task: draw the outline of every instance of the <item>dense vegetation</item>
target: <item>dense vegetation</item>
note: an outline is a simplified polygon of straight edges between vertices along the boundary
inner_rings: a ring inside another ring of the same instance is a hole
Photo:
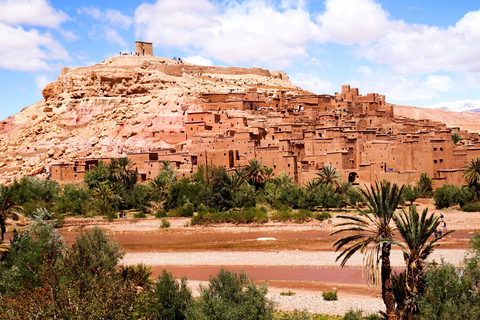
[[[398,213],[396,209],[421,197],[432,197],[438,209],[458,205],[465,211],[480,211],[480,159],[474,159],[464,167],[465,186],[443,185],[433,191],[433,179],[425,172],[411,185],[399,187],[386,181],[379,182],[367,189],[359,189],[341,180],[338,172],[331,164],[320,169],[316,179],[302,186],[296,186],[291,177],[282,173],[274,177],[271,170],[255,158],[245,167],[229,173],[222,167],[202,167],[190,177],[177,180],[175,171],[167,161],[158,176],[147,184],[142,184],[129,158],[111,159],[109,164],[101,163],[86,174],[84,183],[60,185],[53,180],[25,177],[9,186],[0,185],[0,222],[2,241],[6,228],[6,220],[9,216],[15,220],[22,215],[30,218],[31,224],[23,234],[15,233],[9,249],[0,260],[0,311],[10,319],[38,318],[43,319],[57,318],[144,319],[312,319],[312,315],[302,311],[280,314],[274,312],[274,304],[266,297],[267,285],[255,286],[248,276],[223,270],[204,287],[199,298],[194,300],[186,284],[186,279],[177,280],[165,272],[155,280],[150,280],[151,271],[143,265],[126,267],[117,265],[124,253],[99,229],[81,234],[71,248],[67,248],[53,227],[61,225],[65,215],[98,216],[114,219],[121,212],[130,211],[130,216],[141,218],[150,213],[158,218],[173,216],[192,217],[191,224],[232,223],[262,223],[270,220],[300,222],[315,219],[322,221],[331,217],[330,209],[341,210],[347,207],[354,208],[358,215],[345,215],[338,233],[353,231],[333,244],[343,264],[357,251],[367,253],[368,280],[381,284],[388,319],[477,319],[479,315],[480,253],[480,235],[471,239],[475,254],[467,260],[461,270],[447,264],[426,265],[425,260],[445,235],[433,239],[432,235],[439,225],[438,216],[417,212],[413,205]],[[402,249],[407,271],[392,275],[389,258],[393,246]],[[344,319],[360,319],[364,314],[359,310],[351,310]],[[162,220],[162,228],[169,228],[168,220]],[[400,238],[393,237],[394,230],[400,231]],[[378,319],[378,315],[366,315],[368,319]]]

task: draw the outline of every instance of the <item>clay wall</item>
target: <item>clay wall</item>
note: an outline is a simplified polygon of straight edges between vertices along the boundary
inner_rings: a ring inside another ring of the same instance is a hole
[[[139,54],[151,56],[153,56],[153,44],[149,42],[136,41],[135,43],[136,53]]]

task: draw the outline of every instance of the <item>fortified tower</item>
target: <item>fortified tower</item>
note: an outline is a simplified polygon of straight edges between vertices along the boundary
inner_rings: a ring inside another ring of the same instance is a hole
[[[153,56],[153,49],[152,44],[153,43],[149,42],[136,41],[135,43],[136,53],[142,55],[146,55]]]

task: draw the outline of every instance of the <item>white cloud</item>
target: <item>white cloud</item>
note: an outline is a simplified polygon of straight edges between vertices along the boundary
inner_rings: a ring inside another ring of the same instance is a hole
[[[427,82],[423,76],[415,75],[402,75],[396,74],[387,68],[376,68],[369,74],[364,74],[359,78],[351,79],[345,83],[359,88],[362,94],[374,92],[385,95],[387,102],[404,101],[411,101],[428,99],[436,97],[437,91],[427,84]]]
[[[332,83],[328,81],[312,75],[304,73],[298,73],[290,76],[290,81],[295,85],[301,87],[301,88],[312,92],[317,94],[321,94],[332,91]]]
[[[127,45],[126,41],[120,36],[116,30],[109,27],[105,27],[104,30],[104,35],[107,40],[108,38],[108,41],[115,43],[123,47],[126,47]]]
[[[42,26],[52,28],[57,28],[60,24],[69,19],[67,14],[50,6],[46,0],[0,0],[0,22],[10,25],[21,25]]]
[[[449,76],[435,75],[430,75],[429,77],[428,75],[426,82],[425,81],[426,86],[440,92],[446,92],[450,90],[452,86],[453,82],[451,78]]]
[[[382,37],[373,43],[362,43],[355,54],[374,62],[392,65],[396,73],[409,74],[422,74],[432,73],[440,70],[455,71],[469,71],[480,72],[480,36],[480,11],[468,12],[456,25],[445,29],[434,26],[418,25],[404,25],[404,28],[392,28]]]
[[[355,71],[361,73],[368,75],[372,73],[373,72],[371,68],[367,66],[364,65],[357,67]]]
[[[152,42],[157,46],[195,47],[201,55],[211,57],[227,63],[236,63],[244,61],[253,62],[257,61],[280,67],[290,64],[292,57],[307,56],[306,48],[308,43],[319,30],[310,18],[309,12],[304,9],[301,1],[287,1],[282,3],[282,7],[289,6],[281,10],[275,8],[273,4],[263,0],[229,1],[221,8],[206,0],[159,0],[154,4],[144,4],[136,9],[135,18],[137,38]]]
[[[21,27],[13,27],[0,23],[0,68],[15,70],[30,71],[47,70],[51,69],[50,62],[57,60],[70,60],[69,54],[51,34],[47,33],[42,33],[35,29],[25,30]]]
[[[317,40],[321,42],[330,42],[350,44],[375,40],[385,35],[391,27],[392,22],[388,20],[389,14],[377,3],[370,0],[327,0],[325,3],[326,11],[322,14],[318,15],[316,20],[319,24],[321,30],[318,36]]]
[[[201,56],[195,55],[197,56],[190,56],[186,57],[183,59],[184,61],[198,65],[205,66],[213,66],[213,64],[212,60],[209,59]]]
[[[154,45],[171,46],[200,46],[208,35],[207,31],[215,22],[216,11],[217,9],[213,4],[206,0],[159,0],[154,4],[143,4],[138,7],[135,12],[136,33],[145,40],[154,42]]]
[[[124,15],[118,10],[112,9],[101,10],[95,7],[82,7],[76,11],[80,14],[84,14],[104,23],[108,23],[112,26],[119,27],[123,29],[127,29],[131,26],[132,22],[132,17]]]

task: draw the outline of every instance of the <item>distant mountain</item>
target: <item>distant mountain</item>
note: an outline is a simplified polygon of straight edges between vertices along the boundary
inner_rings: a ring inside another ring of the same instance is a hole
[[[444,102],[426,107],[426,108],[433,109],[439,109],[458,112],[480,112],[480,100],[464,100],[462,101]]]

